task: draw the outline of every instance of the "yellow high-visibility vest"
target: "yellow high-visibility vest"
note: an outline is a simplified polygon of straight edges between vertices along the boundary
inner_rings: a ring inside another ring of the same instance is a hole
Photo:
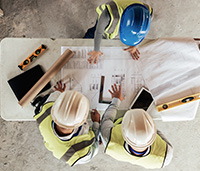
[[[132,164],[138,165],[148,169],[159,168],[161,168],[162,167],[164,162],[167,149],[167,145],[165,141],[157,134],[156,138],[153,144],[151,145],[149,154],[143,157],[139,157],[131,154],[127,152],[124,146],[125,142],[123,138],[121,129],[121,125],[120,121],[123,119],[121,118],[115,122],[115,126],[112,128],[110,137],[110,141],[109,141],[105,150],[105,153],[109,155],[117,160],[131,163]]]
[[[108,39],[112,39],[116,37],[119,33],[119,29],[121,18],[123,12],[129,5],[134,4],[140,4],[144,5],[144,3],[134,0],[114,0],[108,3],[98,6],[96,9],[97,14],[98,12],[98,19],[99,19],[103,11],[107,8],[111,18],[110,22],[106,28],[104,32],[104,36]],[[150,12],[151,14],[152,9],[150,6]]]
[[[81,135],[73,137],[71,140],[65,141],[60,140],[54,133],[53,130],[52,125],[51,108],[54,103],[55,102],[51,102],[44,104],[40,113],[34,116],[34,117],[39,125],[39,129],[44,141],[46,148],[53,153],[53,154],[56,158],[65,160],[70,166],[72,166],[81,158],[88,154],[90,148],[94,142],[95,141],[95,137],[94,132],[90,129],[88,133],[88,134]]]

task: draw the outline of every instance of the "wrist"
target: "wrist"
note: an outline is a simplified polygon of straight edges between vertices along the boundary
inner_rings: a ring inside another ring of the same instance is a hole
[[[111,104],[113,104],[118,107],[120,106],[121,102],[119,98],[113,97]]]
[[[101,123],[98,122],[93,122],[93,127],[97,129],[99,128],[99,124]]]

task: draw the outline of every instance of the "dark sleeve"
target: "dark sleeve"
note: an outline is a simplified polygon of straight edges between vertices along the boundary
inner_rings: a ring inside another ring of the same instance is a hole
[[[102,13],[97,24],[96,31],[95,30],[94,45],[94,49],[95,51],[99,51],[100,50],[100,46],[102,38],[102,36],[106,27],[107,27],[110,21],[110,16],[108,11],[107,8],[102,12]]]

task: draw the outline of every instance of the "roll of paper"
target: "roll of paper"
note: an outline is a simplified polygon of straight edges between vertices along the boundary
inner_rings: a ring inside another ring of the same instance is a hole
[[[60,70],[72,57],[74,54],[71,50],[67,49],[58,59],[48,70],[39,80],[25,95],[18,103],[23,107],[26,107],[33,99],[45,86]]]

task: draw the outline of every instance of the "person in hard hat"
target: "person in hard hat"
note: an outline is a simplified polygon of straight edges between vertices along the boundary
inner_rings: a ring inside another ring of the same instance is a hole
[[[95,109],[91,114],[91,118],[93,122],[92,129],[86,120],[88,116],[89,110],[89,100],[82,94],[76,91],[65,91],[66,86],[59,81],[55,87],[56,91],[51,94],[44,100],[40,100],[38,108],[40,108],[39,113],[37,109],[34,118],[38,122],[40,132],[43,137],[44,143],[47,149],[52,152],[55,157],[63,160],[71,166],[79,164],[83,164],[88,162],[97,154],[99,145],[98,138],[99,128],[100,116]]]
[[[124,98],[121,92],[121,86],[117,87],[116,83],[109,92],[111,93],[113,99],[110,105],[107,109],[103,116],[101,123],[101,134],[103,143],[105,147],[105,153],[109,155],[117,160],[122,161],[141,166],[145,168],[161,168],[167,166],[170,162],[173,156],[173,148],[164,135],[159,131],[158,131],[154,122],[150,115],[142,109],[138,109],[128,110],[124,115],[124,116],[116,120],[116,115],[121,102]]]
[[[141,2],[134,0],[115,0],[99,6],[95,9],[98,14],[98,18],[94,27],[90,28],[85,34],[84,38],[94,38],[94,50],[88,53],[89,56],[88,61],[90,63],[97,63],[99,55],[100,56],[104,54],[100,50],[100,46],[102,38],[111,39],[115,38],[119,35],[120,39],[124,44],[130,46],[124,50],[129,52],[134,60],[138,60],[140,53],[136,46],[144,39],[148,32],[150,28],[151,21],[153,10],[150,6]]]

